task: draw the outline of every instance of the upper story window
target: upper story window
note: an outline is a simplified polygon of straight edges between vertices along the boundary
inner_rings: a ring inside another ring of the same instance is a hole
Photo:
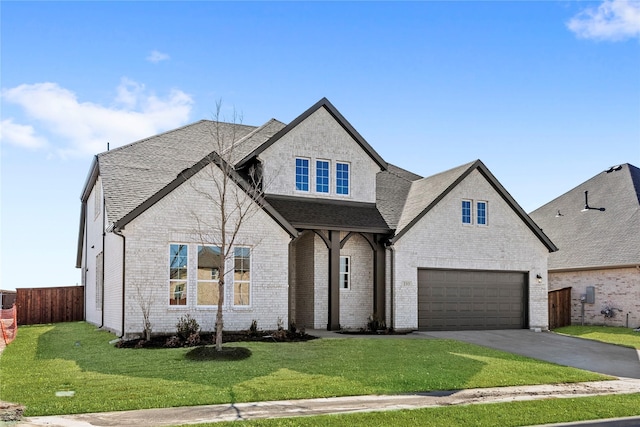
[[[342,195],[349,195],[349,163],[341,163],[337,162],[336,165],[336,193]]]
[[[309,191],[309,159],[301,158],[296,158],[296,169],[295,174],[296,190],[301,191]]]
[[[487,206],[487,202],[485,201],[478,201],[476,205],[476,215],[477,219],[476,223],[479,225],[487,225],[488,213]]]
[[[187,305],[188,256],[188,249],[187,245],[175,244],[170,244],[169,277],[169,305]]]
[[[472,204],[470,200],[462,200],[462,223],[465,224],[471,224],[472,219],[472,215],[471,208]]]
[[[316,192],[321,193],[329,193],[329,161],[321,160],[316,160]]]

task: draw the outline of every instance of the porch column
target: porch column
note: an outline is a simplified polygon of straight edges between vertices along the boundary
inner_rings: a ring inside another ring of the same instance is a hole
[[[385,315],[385,279],[386,265],[385,258],[386,252],[382,238],[378,236],[375,239],[375,245],[373,253],[374,259],[373,258],[374,266],[374,293],[373,310],[374,314],[379,320],[384,322],[386,318]]]
[[[340,271],[340,231],[329,231],[329,275],[328,316],[328,321],[327,330],[339,330],[340,328]]]

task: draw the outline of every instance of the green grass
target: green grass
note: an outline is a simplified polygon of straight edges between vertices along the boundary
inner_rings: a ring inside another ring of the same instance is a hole
[[[246,421],[241,424],[254,427],[313,426],[360,426],[365,427],[418,425],[422,427],[461,426],[499,426],[508,427],[599,419],[618,417],[637,416],[640,403],[640,394],[577,398],[553,399],[504,403],[467,405],[395,411],[333,415]],[[230,422],[198,424],[198,427],[212,427],[237,426],[238,421]]]
[[[61,414],[224,403],[369,394],[382,394],[514,385],[572,382],[605,379],[602,375],[556,365],[456,341],[419,339],[324,339],[298,343],[240,343],[251,351],[251,357],[237,361],[194,361],[184,358],[189,349],[119,349],[107,343],[115,337],[84,322],[21,327],[16,340],[6,348],[1,358],[0,383],[0,399],[26,405],[26,416]],[[56,391],[75,391],[75,397],[55,397]]]
[[[614,344],[621,345],[637,349],[640,349],[640,332],[634,332],[633,329],[620,327],[596,326],[569,326],[561,328],[555,329],[554,332],[570,335],[593,340]]]

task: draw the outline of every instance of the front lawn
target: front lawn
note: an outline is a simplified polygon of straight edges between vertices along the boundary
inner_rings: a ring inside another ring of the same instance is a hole
[[[593,340],[635,348],[640,350],[640,332],[634,332],[633,329],[621,327],[599,326],[568,326],[553,330],[557,333],[570,335]]]
[[[247,347],[251,352],[251,357],[237,361],[193,361],[185,358],[188,349],[120,349],[108,344],[115,336],[91,325],[81,322],[21,327],[17,338],[4,352],[1,358],[0,383],[0,399],[27,405],[25,416],[94,412],[163,407],[368,394],[382,394],[514,385],[572,382],[606,379],[601,375],[551,364],[473,345],[450,340],[390,338],[386,339],[324,339],[295,343],[246,342],[226,345]],[[73,392],[73,397],[56,397],[56,392],[62,392]]]

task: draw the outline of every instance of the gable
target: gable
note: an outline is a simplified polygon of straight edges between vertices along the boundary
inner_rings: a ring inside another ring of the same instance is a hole
[[[376,174],[381,168],[372,153],[362,147],[358,140],[343,126],[327,108],[319,107],[300,120],[296,120],[296,125],[288,128],[286,132],[275,136],[276,142],[269,141],[257,157],[262,161],[266,193],[287,196],[341,199],[362,202],[375,203]],[[296,189],[296,158],[305,161],[309,169],[308,174],[309,188],[303,191]],[[327,193],[316,191],[316,168],[318,160],[328,164],[328,189]],[[342,195],[337,192],[337,167],[345,164],[349,166],[349,187],[348,194]]]
[[[491,190],[491,199],[500,200],[519,221],[539,240],[543,243],[550,252],[556,251],[557,247],[553,243],[510,195],[481,161],[477,161],[457,167],[436,175],[413,182],[395,236],[391,239],[392,243],[396,242],[412,229],[427,214],[441,203],[443,199],[456,189],[471,175],[482,178],[482,187],[488,186]],[[478,201],[489,201],[487,191],[481,191],[479,187],[476,195],[471,190],[466,198],[474,203]],[[455,223],[461,223],[461,208],[462,198],[456,206]]]

